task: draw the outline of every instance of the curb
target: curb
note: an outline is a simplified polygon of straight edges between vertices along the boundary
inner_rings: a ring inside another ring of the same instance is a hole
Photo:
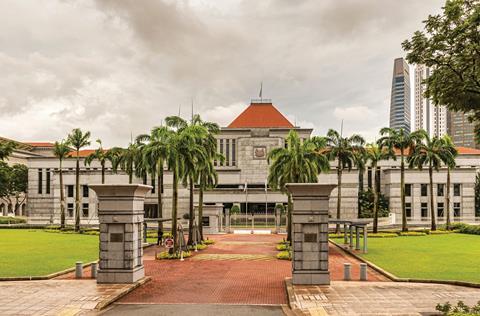
[[[364,263],[389,279],[395,282],[423,283],[442,284],[460,286],[475,288],[480,288],[480,283],[469,282],[465,281],[449,280],[422,279],[408,278],[400,278],[376,265],[356,254],[351,251],[350,249],[342,247],[341,245],[330,239],[329,240],[331,243],[342,250],[349,255]]]
[[[52,279],[59,276],[70,273],[75,271],[75,267],[73,267],[60,271],[56,272],[46,275],[40,276],[18,277],[0,277],[0,282],[7,281],[30,281],[47,280]],[[97,261],[93,261],[83,265],[83,269],[84,268],[91,266],[93,262],[94,263],[99,262]]]
[[[124,291],[119,293],[113,297],[104,301],[100,302],[96,305],[95,310],[101,310],[105,308],[121,298],[134,290],[142,285],[146,284],[147,282],[151,281],[152,278],[150,276],[146,276],[135,283],[130,287]]]

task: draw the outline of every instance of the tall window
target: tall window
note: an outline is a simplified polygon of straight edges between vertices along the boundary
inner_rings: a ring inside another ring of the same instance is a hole
[[[426,203],[421,203],[421,217],[428,217],[428,204]]]
[[[444,196],[444,186],[446,185],[442,184],[437,184],[437,196]]]
[[[152,178],[151,181],[152,190],[150,191],[153,193],[155,193],[155,178]]]
[[[226,158],[226,166],[229,166],[230,164],[230,144],[229,139],[227,139],[225,140],[226,144],[225,148]]]
[[[457,202],[453,203],[453,207],[454,215],[452,216],[456,217],[460,217],[461,209],[461,204]]]
[[[224,153],[223,148],[223,139],[220,139],[220,147],[219,145],[220,154],[223,154]],[[220,166],[223,166],[223,162],[220,162]]]
[[[73,217],[73,212],[74,204],[72,203],[68,203],[67,205],[67,209],[68,217]]]
[[[67,185],[67,197],[74,197],[74,185]]]
[[[38,169],[38,194],[43,194],[43,171],[42,169]]]
[[[51,178],[51,174],[50,169],[46,169],[46,194],[50,194],[51,188],[51,183],[50,185]]]
[[[439,202],[438,204],[437,202],[437,216],[440,217],[444,217],[444,204],[443,202]]]
[[[405,196],[411,196],[412,186],[411,184],[405,184]]]
[[[236,140],[234,139],[232,139],[232,156],[231,158],[232,162],[232,166],[236,166]]]
[[[408,217],[412,217],[412,207],[411,203],[405,203],[406,216]]]
[[[89,197],[89,190],[88,185],[84,185],[82,186],[83,190],[83,197]]]
[[[455,183],[453,189],[454,193],[454,196],[460,196],[461,194],[461,184],[456,183],[456,185]]]
[[[428,186],[427,184],[421,184],[421,196],[427,196]]]
[[[82,206],[82,217],[88,217],[89,215],[89,204],[87,203],[83,203]]]
[[[368,167],[367,178],[367,180],[368,188],[372,188],[372,172],[371,167]]]

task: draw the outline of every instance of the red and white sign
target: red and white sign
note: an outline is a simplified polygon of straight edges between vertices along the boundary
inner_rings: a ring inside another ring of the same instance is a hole
[[[170,238],[166,238],[164,243],[166,248],[168,248],[169,249],[174,247],[174,241],[173,239],[169,237]]]

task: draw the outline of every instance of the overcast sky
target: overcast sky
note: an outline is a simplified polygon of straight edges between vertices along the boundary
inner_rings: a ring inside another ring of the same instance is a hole
[[[313,127],[315,134],[323,134],[330,128],[339,129],[343,118],[346,133],[359,133],[372,140],[380,128],[388,125],[391,82],[394,58],[404,56],[400,43],[423,25],[421,21],[440,10],[444,0],[219,0],[163,1],[113,0],[83,1],[65,0],[2,0],[0,6],[0,136],[27,141],[53,141],[63,139],[73,127],[79,127],[92,132],[92,141],[100,137],[106,146],[127,145],[131,135],[148,132],[152,126],[160,125],[165,116],[178,114],[180,105],[182,115],[189,118],[192,99],[196,113],[225,126],[258,95],[260,84],[263,80],[263,97],[272,99],[281,112],[302,127]]]

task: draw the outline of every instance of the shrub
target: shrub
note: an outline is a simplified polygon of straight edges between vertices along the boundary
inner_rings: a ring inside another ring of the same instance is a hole
[[[455,223],[451,225],[454,232],[462,233],[463,234],[467,234],[480,235],[480,226],[478,225],[472,225],[461,223]]]
[[[283,241],[279,241],[278,244],[285,244],[290,245],[290,242],[288,241],[284,238],[281,240]]]
[[[442,314],[442,315],[449,316],[455,316],[466,315],[464,316],[473,315],[480,315],[480,301],[475,305],[471,307],[467,306],[463,301],[458,301],[456,306],[454,306],[448,302],[444,304],[437,304],[436,309],[437,310],[443,313]]]
[[[437,230],[435,231],[429,231],[428,234],[433,235],[439,235],[446,234],[455,233],[452,231],[441,230]]]
[[[359,201],[361,210],[360,211],[359,218],[373,218],[374,199],[374,195],[372,189],[368,189],[361,192],[359,197]],[[378,203],[378,217],[388,217],[390,212],[389,211],[389,205],[388,201],[383,194],[380,193]]]
[[[167,260],[174,259],[180,259],[180,252],[178,252],[171,254],[170,255],[168,251],[164,251],[157,254],[156,259],[160,260],[165,259],[169,259]],[[190,251],[182,251],[183,255],[183,258],[187,258],[191,256],[191,255]]]
[[[8,217],[0,216],[0,224],[21,224],[26,223],[26,220],[22,218],[14,217]]]
[[[208,239],[208,238],[202,242],[203,244],[207,245],[211,245],[215,243],[215,241],[211,239]]]
[[[400,236],[396,233],[389,233],[381,232],[379,233],[370,233],[368,234],[368,238],[390,238],[396,237]]]
[[[281,251],[283,252],[279,252],[276,257],[278,258],[276,259],[285,260],[291,260],[291,252],[289,251]]]
[[[199,250],[203,250],[209,247],[205,244],[199,243],[198,245],[197,243],[196,249]],[[187,247],[189,248],[187,249],[191,250],[195,250],[195,246],[193,245],[191,245]]]
[[[276,247],[277,250],[280,251],[285,251],[290,249],[290,246],[287,244],[278,244]]]
[[[240,213],[240,209],[238,205],[236,204],[235,204],[231,207],[230,212],[230,214],[233,215],[238,214]]]
[[[398,235],[401,236],[426,236],[427,234],[426,232],[420,231],[409,231],[405,232],[399,232]]]
[[[344,234],[342,233],[329,233],[329,238],[343,238],[344,236]]]

